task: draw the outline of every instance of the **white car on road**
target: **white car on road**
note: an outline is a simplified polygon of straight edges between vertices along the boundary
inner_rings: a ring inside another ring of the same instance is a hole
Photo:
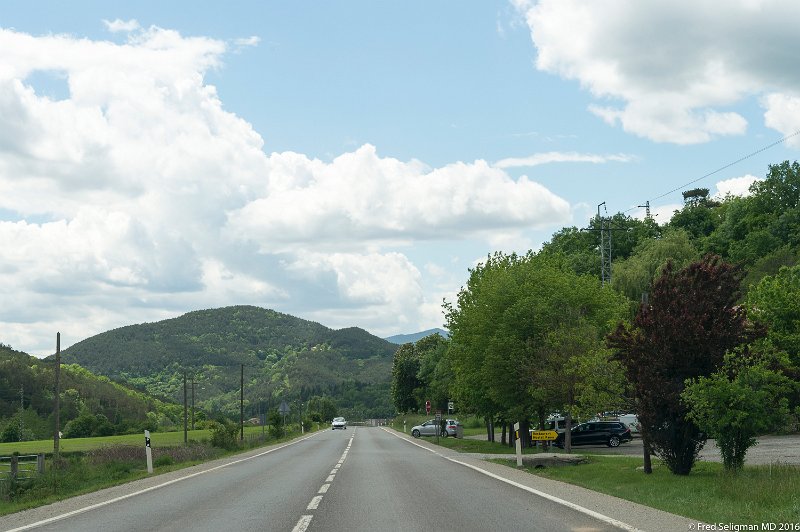
[[[333,419],[331,428],[333,429],[331,430],[340,429],[346,429],[347,427],[347,423],[344,417],[337,417]]]

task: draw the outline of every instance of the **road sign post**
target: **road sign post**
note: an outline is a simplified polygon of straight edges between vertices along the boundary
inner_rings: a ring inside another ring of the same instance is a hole
[[[144,431],[145,438],[146,456],[147,470],[148,474],[153,474],[152,454],[151,447],[150,432],[147,430]]]

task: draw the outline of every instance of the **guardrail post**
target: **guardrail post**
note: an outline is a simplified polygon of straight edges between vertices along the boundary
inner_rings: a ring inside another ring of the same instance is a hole
[[[37,471],[39,475],[40,475],[44,474],[45,470],[45,454],[40,452],[37,456]]]
[[[18,472],[18,456],[14,455],[12,455],[10,461],[10,477],[13,481],[17,478]]]

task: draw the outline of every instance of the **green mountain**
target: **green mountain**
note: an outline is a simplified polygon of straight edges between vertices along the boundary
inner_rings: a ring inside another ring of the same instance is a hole
[[[92,371],[139,387],[155,395],[182,402],[184,372],[193,380],[197,404],[213,414],[238,415],[241,372],[244,366],[246,416],[252,416],[271,408],[285,400],[296,409],[313,397],[328,397],[334,400],[342,413],[351,417],[384,417],[392,413],[389,391],[392,357],[397,346],[357,328],[333,330],[314,322],[254,306],[236,306],[225,308],[195,311],[173,319],[123,327],[85,339],[62,352],[63,361],[76,363]]]
[[[166,403],[127,386],[111,381],[106,377],[98,376],[77,365],[63,364],[60,375],[60,426],[65,435],[76,437],[130,432],[148,428],[154,429],[159,423],[163,426],[179,423],[182,408],[178,405]],[[55,365],[53,360],[42,360],[0,344],[0,441],[14,441],[52,438],[54,431]]]

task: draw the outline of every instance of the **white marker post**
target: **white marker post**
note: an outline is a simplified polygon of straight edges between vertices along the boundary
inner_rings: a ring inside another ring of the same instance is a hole
[[[152,456],[150,434],[148,430],[144,431],[145,438],[146,456],[147,464],[147,468],[148,474],[153,474]]]
[[[516,447],[517,467],[522,467],[523,464],[522,459],[522,454],[521,441],[519,432],[520,428],[520,423],[516,422],[514,425],[515,434],[516,438]]]

